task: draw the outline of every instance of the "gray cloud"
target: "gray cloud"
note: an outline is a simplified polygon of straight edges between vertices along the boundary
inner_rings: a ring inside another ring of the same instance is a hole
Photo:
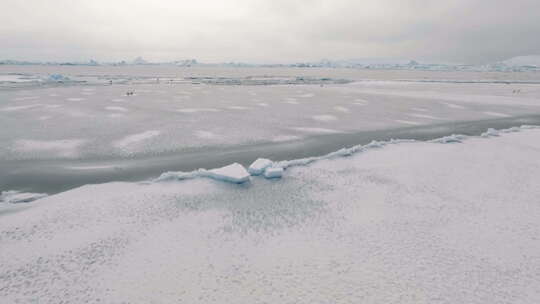
[[[398,0],[361,1],[353,0],[285,0],[267,1],[263,0],[193,1],[94,0],[88,1],[3,0],[0,15],[0,58],[48,60],[119,60],[141,55],[153,60],[170,60],[194,57],[204,61],[286,62],[330,58],[392,57],[454,62],[485,63],[520,55],[540,53],[540,0],[454,0],[450,1]]]

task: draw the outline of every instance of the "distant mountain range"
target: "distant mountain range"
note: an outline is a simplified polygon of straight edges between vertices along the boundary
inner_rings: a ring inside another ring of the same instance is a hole
[[[421,70],[444,71],[502,71],[507,72],[530,71],[540,71],[540,55],[528,55],[515,57],[499,62],[483,65],[448,64],[438,63],[423,63],[413,60],[409,60],[389,58],[374,58],[339,60],[333,60],[325,59],[315,62],[305,62],[282,64],[257,64],[237,62],[213,63],[202,63],[194,59],[188,59],[169,62],[151,62],[139,57],[131,61],[109,62],[98,62],[94,60],[90,60],[86,62],[48,62],[5,60],[0,60],[0,65],[67,65],[90,66],[113,66],[136,65],[172,65],[180,67],[208,66],[215,67],[288,67],[311,68],[348,68],[363,69],[386,70]]]

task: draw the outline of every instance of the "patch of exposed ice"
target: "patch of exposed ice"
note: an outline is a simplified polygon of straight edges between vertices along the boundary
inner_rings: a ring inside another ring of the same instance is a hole
[[[404,120],[395,120],[396,122],[404,124],[413,125],[419,125],[422,123],[412,121]]]
[[[59,140],[53,140],[49,141],[43,140],[30,140],[22,139],[16,141],[13,146],[13,150],[17,152],[45,152],[54,153],[59,156],[66,157],[73,157],[78,155],[78,149],[87,141],[83,139]]]
[[[108,106],[104,108],[107,110],[111,111],[115,111],[126,112],[129,110],[123,107],[115,106]]]
[[[355,101],[360,103],[367,104],[370,102],[364,99],[358,98],[356,98]]]
[[[466,109],[466,107],[459,105],[450,103],[442,102],[440,103],[450,108],[457,109]]]
[[[12,99],[15,101],[19,101],[32,100],[37,99],[40,97],[38,96],[25,96],[23,97],[19,97]]]
[[[313,118],[312,119],[323,122],[335,121],[338,118],[332,115],[315,115],[311,117]]]
[[[414,114],[407,114],[412,117],[423,118],[434,120],[446,120],[446,119],[430,115],[424,114],[418,114],[412,113]]]
[[[305,93],[307,94],[298,95],[298,97],[303,98],[310,98],[316,96],[312,93]]]
[[[13,106],[11,106],[0,108],[0,111],[4,112],[8,112],[17,111],[26,110],[42,106],[41,104],[31,104],[31,105]]]
[[[292,141],[300,139],[300,137],[292,135],[279,135],[274,137],[273,137],[271,141],[274,142],[281,142]]]
[[[248,107],[240,106],[231,106],[227,107],[228,109],[237,110],[246,110],[250,109]]]
[[[335,110],[339,112],[345,113],[349,113],[351,111],[347,108],[342,106],[335,106],[334,109]]]
[[[195,136],[202,139],[212,139],[217,137],[217,135],[211,132],[202,130],[197,130],[199,131],[194,132]]]
[[[297,127],[291,129],[294,130],[307,133],[319,133],[323,134],[325,133],[329,134],[334,133],[340,133],[340,131],[332,129],[323,128],[311,127]]]
[[[266,103],[258,103],[258,106],[264,107],[268,107],[269,105]]]
[[[70,97],[71,98],[67,98],[66,100],[71,101],[82,101],[86,99],[84,98]]]
[[[288,104],[299,104],[299,103],[296,98],[288,97],[286,97],[284,102]]]
[[[105,170],[117,168],[116,166],[108,165],[105,165],[101,166],[71,166],[65,167],[66,169],[75,170],[83,170],[81,171],[90,170]]]
[[[207,112],[217,112],[221,111],[219,109],[211,108],[185,108],[181,109],[178,109],[177,112],[186,113],[190,113]]]
[[[129,146],[135,144],[145,141],[149,139],[157,136],[161,134],[161,132],[156,130],[151,130],[143,132],[127,136],[116,142],[113,145],[118,148],[124,148]]]
[[[484,114],[497,117],[509,117],[511,116],[503,113],[487,111],[482,113],[484,113]]]

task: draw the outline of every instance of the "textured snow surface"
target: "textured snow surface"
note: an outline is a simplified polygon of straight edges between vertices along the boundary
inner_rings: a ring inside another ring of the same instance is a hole
[[[313,161],[307,166],[287,167],[285,179],[252,178],[251,183],[236,185],[204,178],[164,183],[112,183],[86,186],[45,198],[31,204],[15,204],[22,209],[0,214],[0,298],[3,303],[219,303],[540,303],[540,207],[539,203],[540,129],[517,128],[486,137],[467,138],[452,144],[429,142],[402,142],[343,157]],[[343,150],[335,155],[348,155]]]

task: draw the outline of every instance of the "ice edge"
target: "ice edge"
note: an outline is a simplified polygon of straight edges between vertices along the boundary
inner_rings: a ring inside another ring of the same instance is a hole
[[[358,145],[348,148],[343,148],[325,155],[291,160],[278,161],[264,167],[264,171],[258,170],[250,170],[251,176],[256,176],[261,175],[267,178],[272,178],[281,177],[282,170],[298,166],[305,166],[318,161],[350,156],[354,154],[373,149],[381,148],[387,145],[393,144],[417,142],[440,143],[445,144],[456,143],[460,143],[469,138],[486,138],[498,136],[503,133],[507,133],[518,132],[522,130],[533,129],[540,129],[540,125],[521,125],[523,126],[497,130],[490,128],[479,136],[471,136],[460,134],[454,134],[426,141],[420,141],[412,139],[392,139],[388,141],[373,141],[368,144],[362,145]],[[209,170],[202,168],[188,172],[176,171],[178,172],[171,171],[162,173],[159,177],[149,181],[152,182],[177,181],[204,177],[224,181],[230,181],[226,179],[219,178],[212,174],[212,171],[219,170],[220,168]],[[263,174],[267,170],[274,172],[280,171],[279,175],[267,174]],[[237,183],[242,183],[249,180],[249,177],[241,182],[232,182]],[[260,159],[257,159],[252,165],[256,163]],[[276,167],[278,170],[271,170]]]

